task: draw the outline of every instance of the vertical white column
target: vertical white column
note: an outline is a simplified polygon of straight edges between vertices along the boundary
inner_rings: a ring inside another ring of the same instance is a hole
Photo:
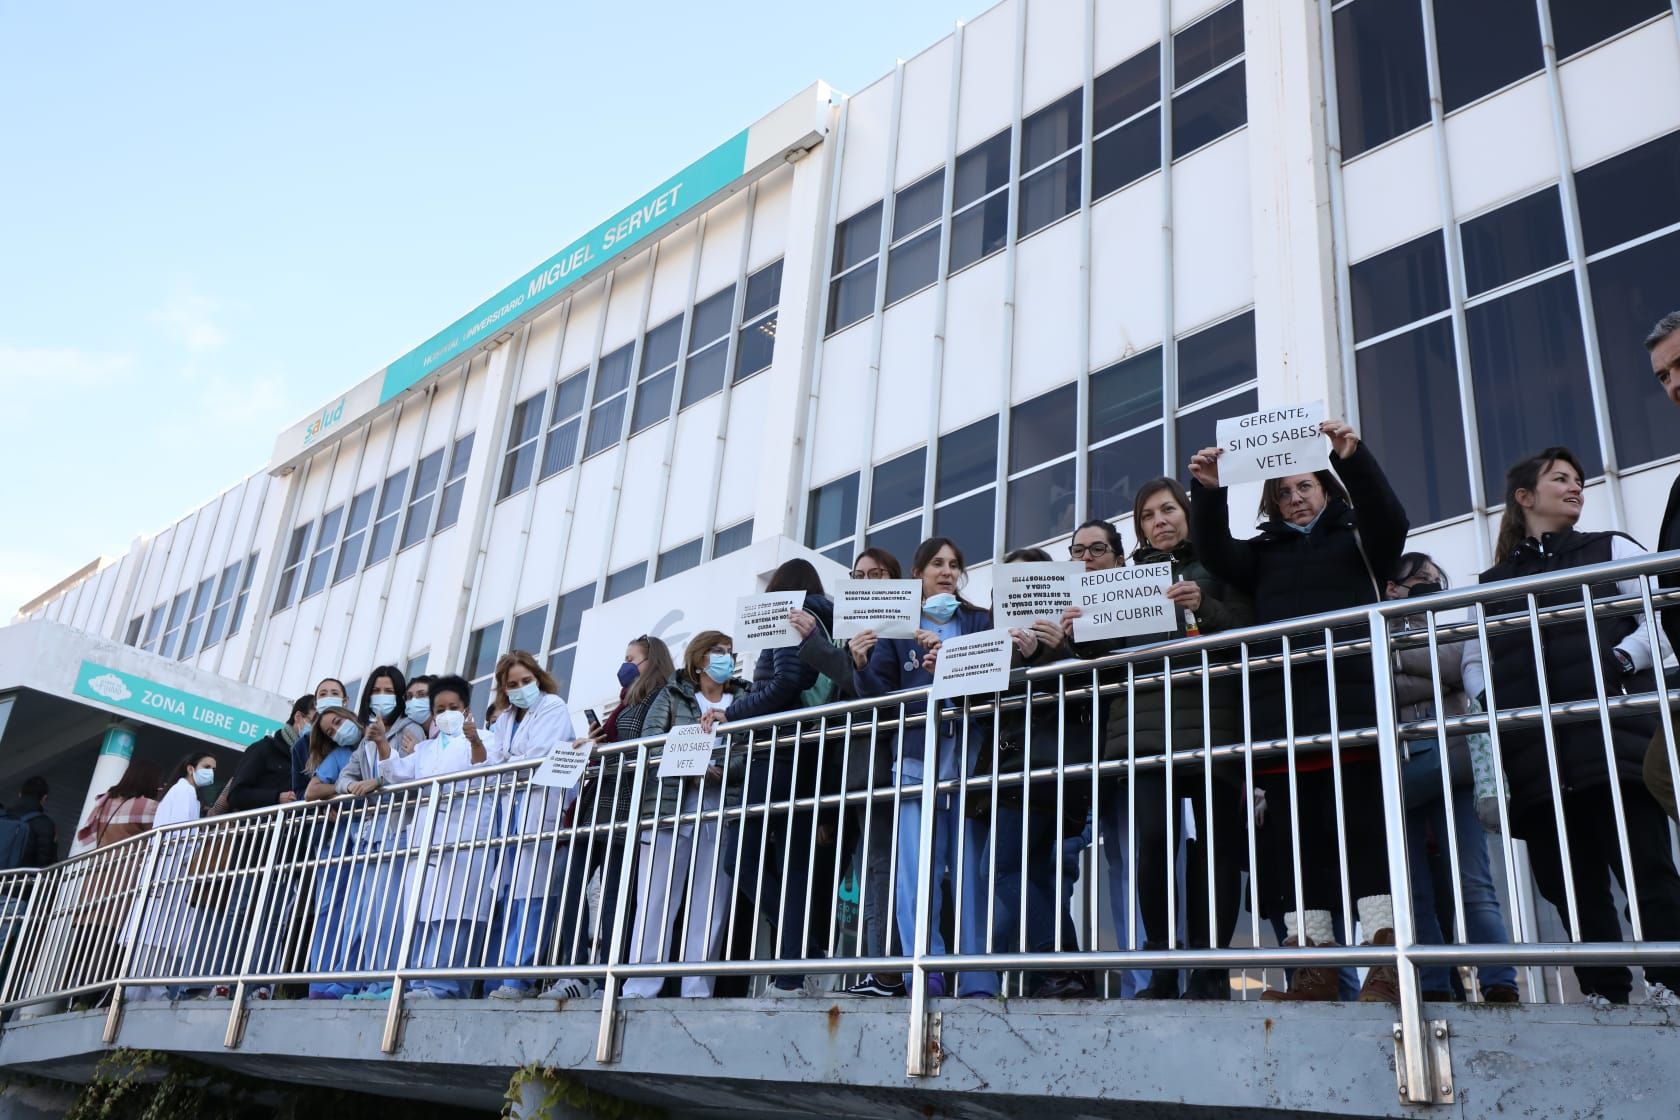
[[[110,725],[104,734],[82,807],[77,818],[78,822],[86,820],[98,796],[120,780],[132,757],[135,744],[135,731],[120,723]],[[91,843],[82,843],[73,839],[68,855],[74,855],[95,845]]]

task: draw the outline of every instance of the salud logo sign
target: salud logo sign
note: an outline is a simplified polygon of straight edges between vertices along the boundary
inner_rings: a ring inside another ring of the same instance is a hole
[[[83,660],[73,693],[122,710],[138,714],[235,745],[245,745],[278,729],[280,721],[212,701],[206,698],[88,660]]]

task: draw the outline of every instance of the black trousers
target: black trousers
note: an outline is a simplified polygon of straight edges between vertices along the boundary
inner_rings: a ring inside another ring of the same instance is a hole
[[[1135,811],[1136,844],[1135,891],[1148,942],[1166,945],[1169,926],[1168,883],[1175,870],[1175,848],[1184,831],[1181,816],[1172,817],[1174,846],[1168,847],[1167,824],[1169,812],[1176,812],[1180,798],[1191,798],[1198,839],[1187,847],[1184,889],[1175,896],[1176,912],[1187,914],[1187,948],[1215,948],[1229,944],[1240,907],[1241,871],[1248,846],[1239,787],[1216,777],[1213,783],[1213,891],[1215,913],[1212,925],[1217,941],[1209,938],[1208,807],[1203,772],[1184,768],[1174,773],[1172,806],[1167,805],[1166,772],[1160,768],[1138,772]],[[1121,782],[1107,796],[1125,799],[1128,791]]]
[[[1344,761],[1342,767],[1343,812],[1348,880],[1353,903],[1362,897],[1390,894],[1380,767],[1375,760]],[[1296,777],[1301,858],[1302,908],[1341,912],[1341,876],[1335,790],[1333,770],[1300,771]],[[1292,820],[1288,773],[1256,775],[1256,782],[1266,794],[1265,843],[1262,851],[1259,888],[1263,896],[1278,900],[1284,912],[1296,909],[1296,895],[1291,838]]]
[[[1562,799],[1580,933],[1585,942],[1622,941],[1621,927],[1610,887],[1612,877],[1628,892],[1616,831],[1610,789],[1605,785],[1565,793]],[[1620,781],[1634,881],[1646,940],[1680,941],[1680,877],[1671,858],[1668,818],[1641,783]],[[1555,815],[1549,804],[1513,815],[1513,834],[1528,842],[1530,862],[1541,894],[1557,908],[1564,923],[1568,924],[1567,896]],[[1600,995],[1614,1002],[1626,1002],[1631,989],[1631,971],[1623,965],[1578,966],[1574,971],[1583,993]],[[1648,966],[1646,978],[1680,992],[1680,966]]]

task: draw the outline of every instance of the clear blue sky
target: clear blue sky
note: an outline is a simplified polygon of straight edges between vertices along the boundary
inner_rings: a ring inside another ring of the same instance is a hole
[[[819,77],[853,93],[987,7],[990,0],[859,0],[823,5],[750,0],[632,3],[86,4],[0,0],[0,144],[0,400],[21,419],[0,442],[0,474],[14,529],[0,543],[0,624],[28,599],[100,554],[115,556],[265,463],[279,430],[429,336],[566,242]]]

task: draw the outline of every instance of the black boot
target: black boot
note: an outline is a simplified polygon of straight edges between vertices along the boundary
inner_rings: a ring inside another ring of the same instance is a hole
[[[1179,999],[1179,969],[1157,969],[1152,971],[1150,982],[1143,990],[1138,991],[1135,998],[1140,999]],[[1143,948],[1147,951],[1160,951],[1166,948],[1165,942],[1146,942]]]
[[[1227,1001],[1232,997],[1228,969],[1191,969],[1186,985],[1184,999]]]

